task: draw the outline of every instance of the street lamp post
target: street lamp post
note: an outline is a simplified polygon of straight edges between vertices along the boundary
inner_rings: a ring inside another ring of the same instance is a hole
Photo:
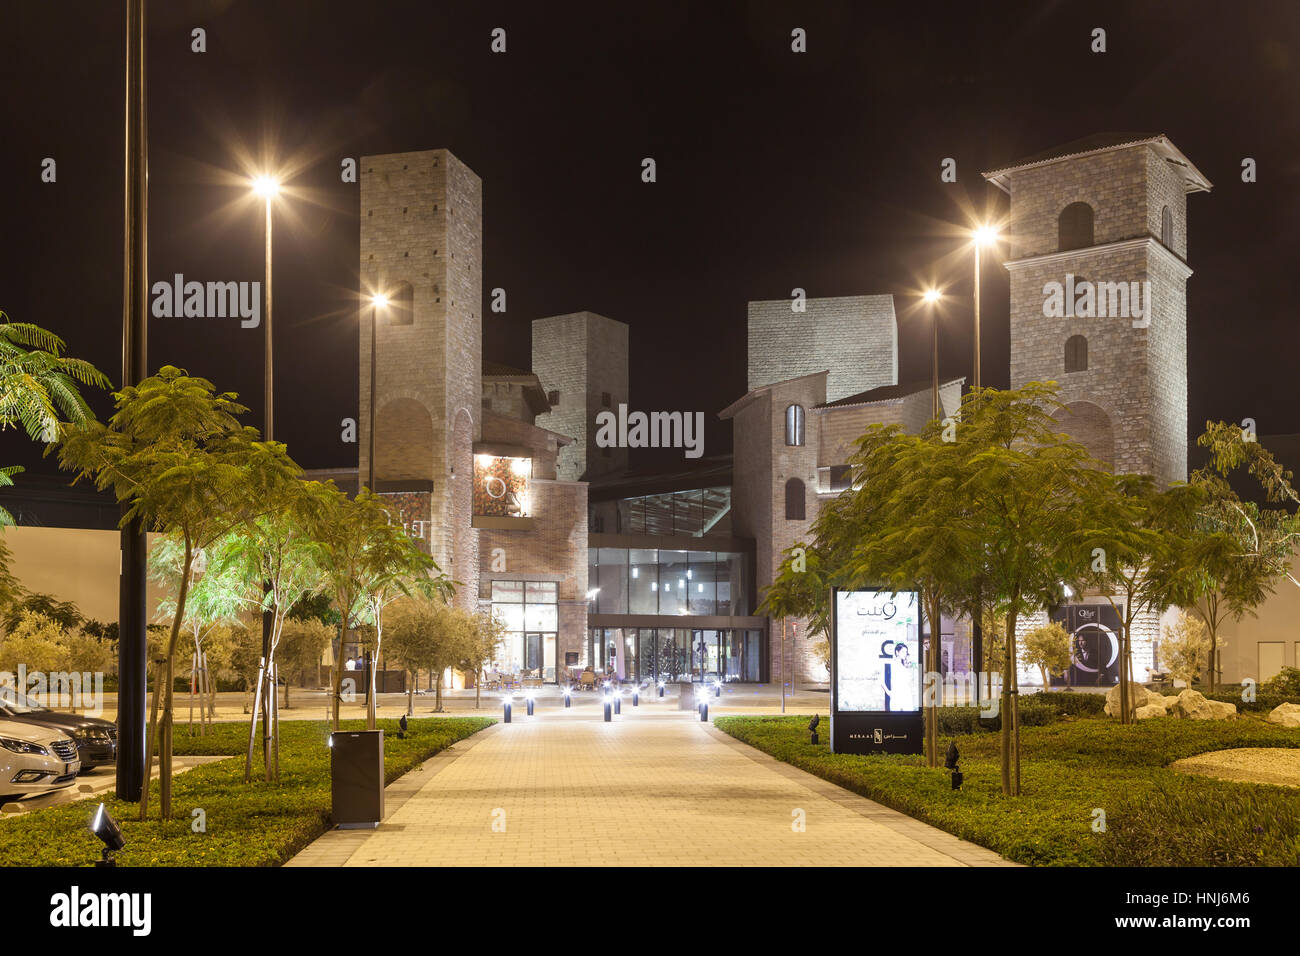
[[[941,416],[941,405],[939,395],[938,351],[938,302],[942,297],[942,293],[936,289],[929,289],[924,293],[923,298],[925,302],[931,305],[932,357],[932,418],[937,419]]]
[[[368,429],[368,486],[372,494],[375,493],[375,482],[376,468],[375,464],[376,446],[375,428],[376,424],[377,325],[379,309],[388,307],[388,299],[385,294],[379,293],[371,297],[370,350]]]
[[[264,199],[265,213],[265,280],[264,349],[264,414],[263,441],[273,441],[273,380],[272,285],[273,266],[272,251],[272,202],[279,192],[279,184],[274,177],[263,175],[253,181],[253,191]],[[267,608],[262,614],[262,656],[268,667],[268,681],[263,692],[263,746],[264,758],[270,754],[272,733],[271,709],[278,696],[278,688],[270,671],[273,627],[273,612]],[[270,582],[263,582],[264,605],[266,596],[270,591]]]
[[[980,345],[980,296],[981,252],[982,246],[995,244],[999,236],[995,227],[984,224],[973,230],[974,262],[973,306],[974,327],[973,334],[973,388],[976,392],[981,388],[980,369],[981,364]],[[975,604],[972,622],[972,654],[976,668],[976,706],[982,706],[982,697],[980,685],[981,676],[979,669],[983,659],[982,624],[982,583],[977,576],[975,584]]]

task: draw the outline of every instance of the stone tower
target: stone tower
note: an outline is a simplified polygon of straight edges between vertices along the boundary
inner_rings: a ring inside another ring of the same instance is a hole
[[[1034,381],[1057,381],[1067,410],[1060,417],[1063,428],[1119,473],[1150,473],[1163,485],[1187,478],[1186,281],[1192,270],[1187,266],[1187,193],[1210,190],[1211,184],[1163,134],[1108,133],[1090,136],[983,175],[1010,196],[1009,242],[1011,387]]]
[[[359,484],[369,484],[370,319],[376,314],[368,296],[382,292],[390,304],[378,311],[375,490],[393,495],[413,534],[424,539],[442,570],[465,585],[458,589],[458,602],[472,609],[477,601],[477,549],[472,524],[472,450],[481,428],[479,413],[481,399],[482,191],[480,178],[446,149],[362,157],[360,164],[360,267],[362,302],[359,326],[360,360]]]
[[[897,326],[892,294],[806,299],[803,312],[795,312],[789,299],[748,302],[748,390],[828,370],[825,401],[834,401],[877,387],[898,384],[898,355]]]
[[[563,481],[573,481],[624,470],[627,466],[627,448],[598,448],[595,443],[595,417],[601,410],[610,409],[616,413],[620,404],[628,402],[628,325],[591,312],[584,311],[534,320],[532,327],[532,368],[547,393],[551,411],[538,416],[535,424],[576,440],[561,450],[557,465],[557,477]]]

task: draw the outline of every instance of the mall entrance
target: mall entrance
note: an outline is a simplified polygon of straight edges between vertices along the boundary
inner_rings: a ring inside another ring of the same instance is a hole
[[[618,628],[590,628],[581,666],[590,666],[598,673],[609,673],[624,681],[674,682],[682,681],[762,682],[767,678],[762,630],[756,629],[719,629],[622,627]]]

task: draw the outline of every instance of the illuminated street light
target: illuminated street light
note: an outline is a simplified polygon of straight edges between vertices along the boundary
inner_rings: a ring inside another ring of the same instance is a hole
[[[937,304],[943,297],[942,292],[934,288],[929,288],[923,294],[923,301],[931,307],[932,345],[932,418],[939,419],[941,412],[941,405],[939,397],[938,348],[938,318]]]
[[[368,432],[368,486],[371,492],[375,492],[376,469],[375,464],[376,450],[375,437],[376,415],[377,339],[377,326],[379,311],[388,309],[390,300],[384,292],[378,292],[370,297],[371,307],[371,324]]]

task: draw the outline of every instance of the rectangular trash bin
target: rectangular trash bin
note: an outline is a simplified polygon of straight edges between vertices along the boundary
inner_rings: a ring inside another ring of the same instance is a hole
[[[332,733],[330,739],[331,750],[332,820],[335,826],[341,828],[375,827],[382,821],[384,810],[384,747],[382,730],[368,731],[341,731]]]

